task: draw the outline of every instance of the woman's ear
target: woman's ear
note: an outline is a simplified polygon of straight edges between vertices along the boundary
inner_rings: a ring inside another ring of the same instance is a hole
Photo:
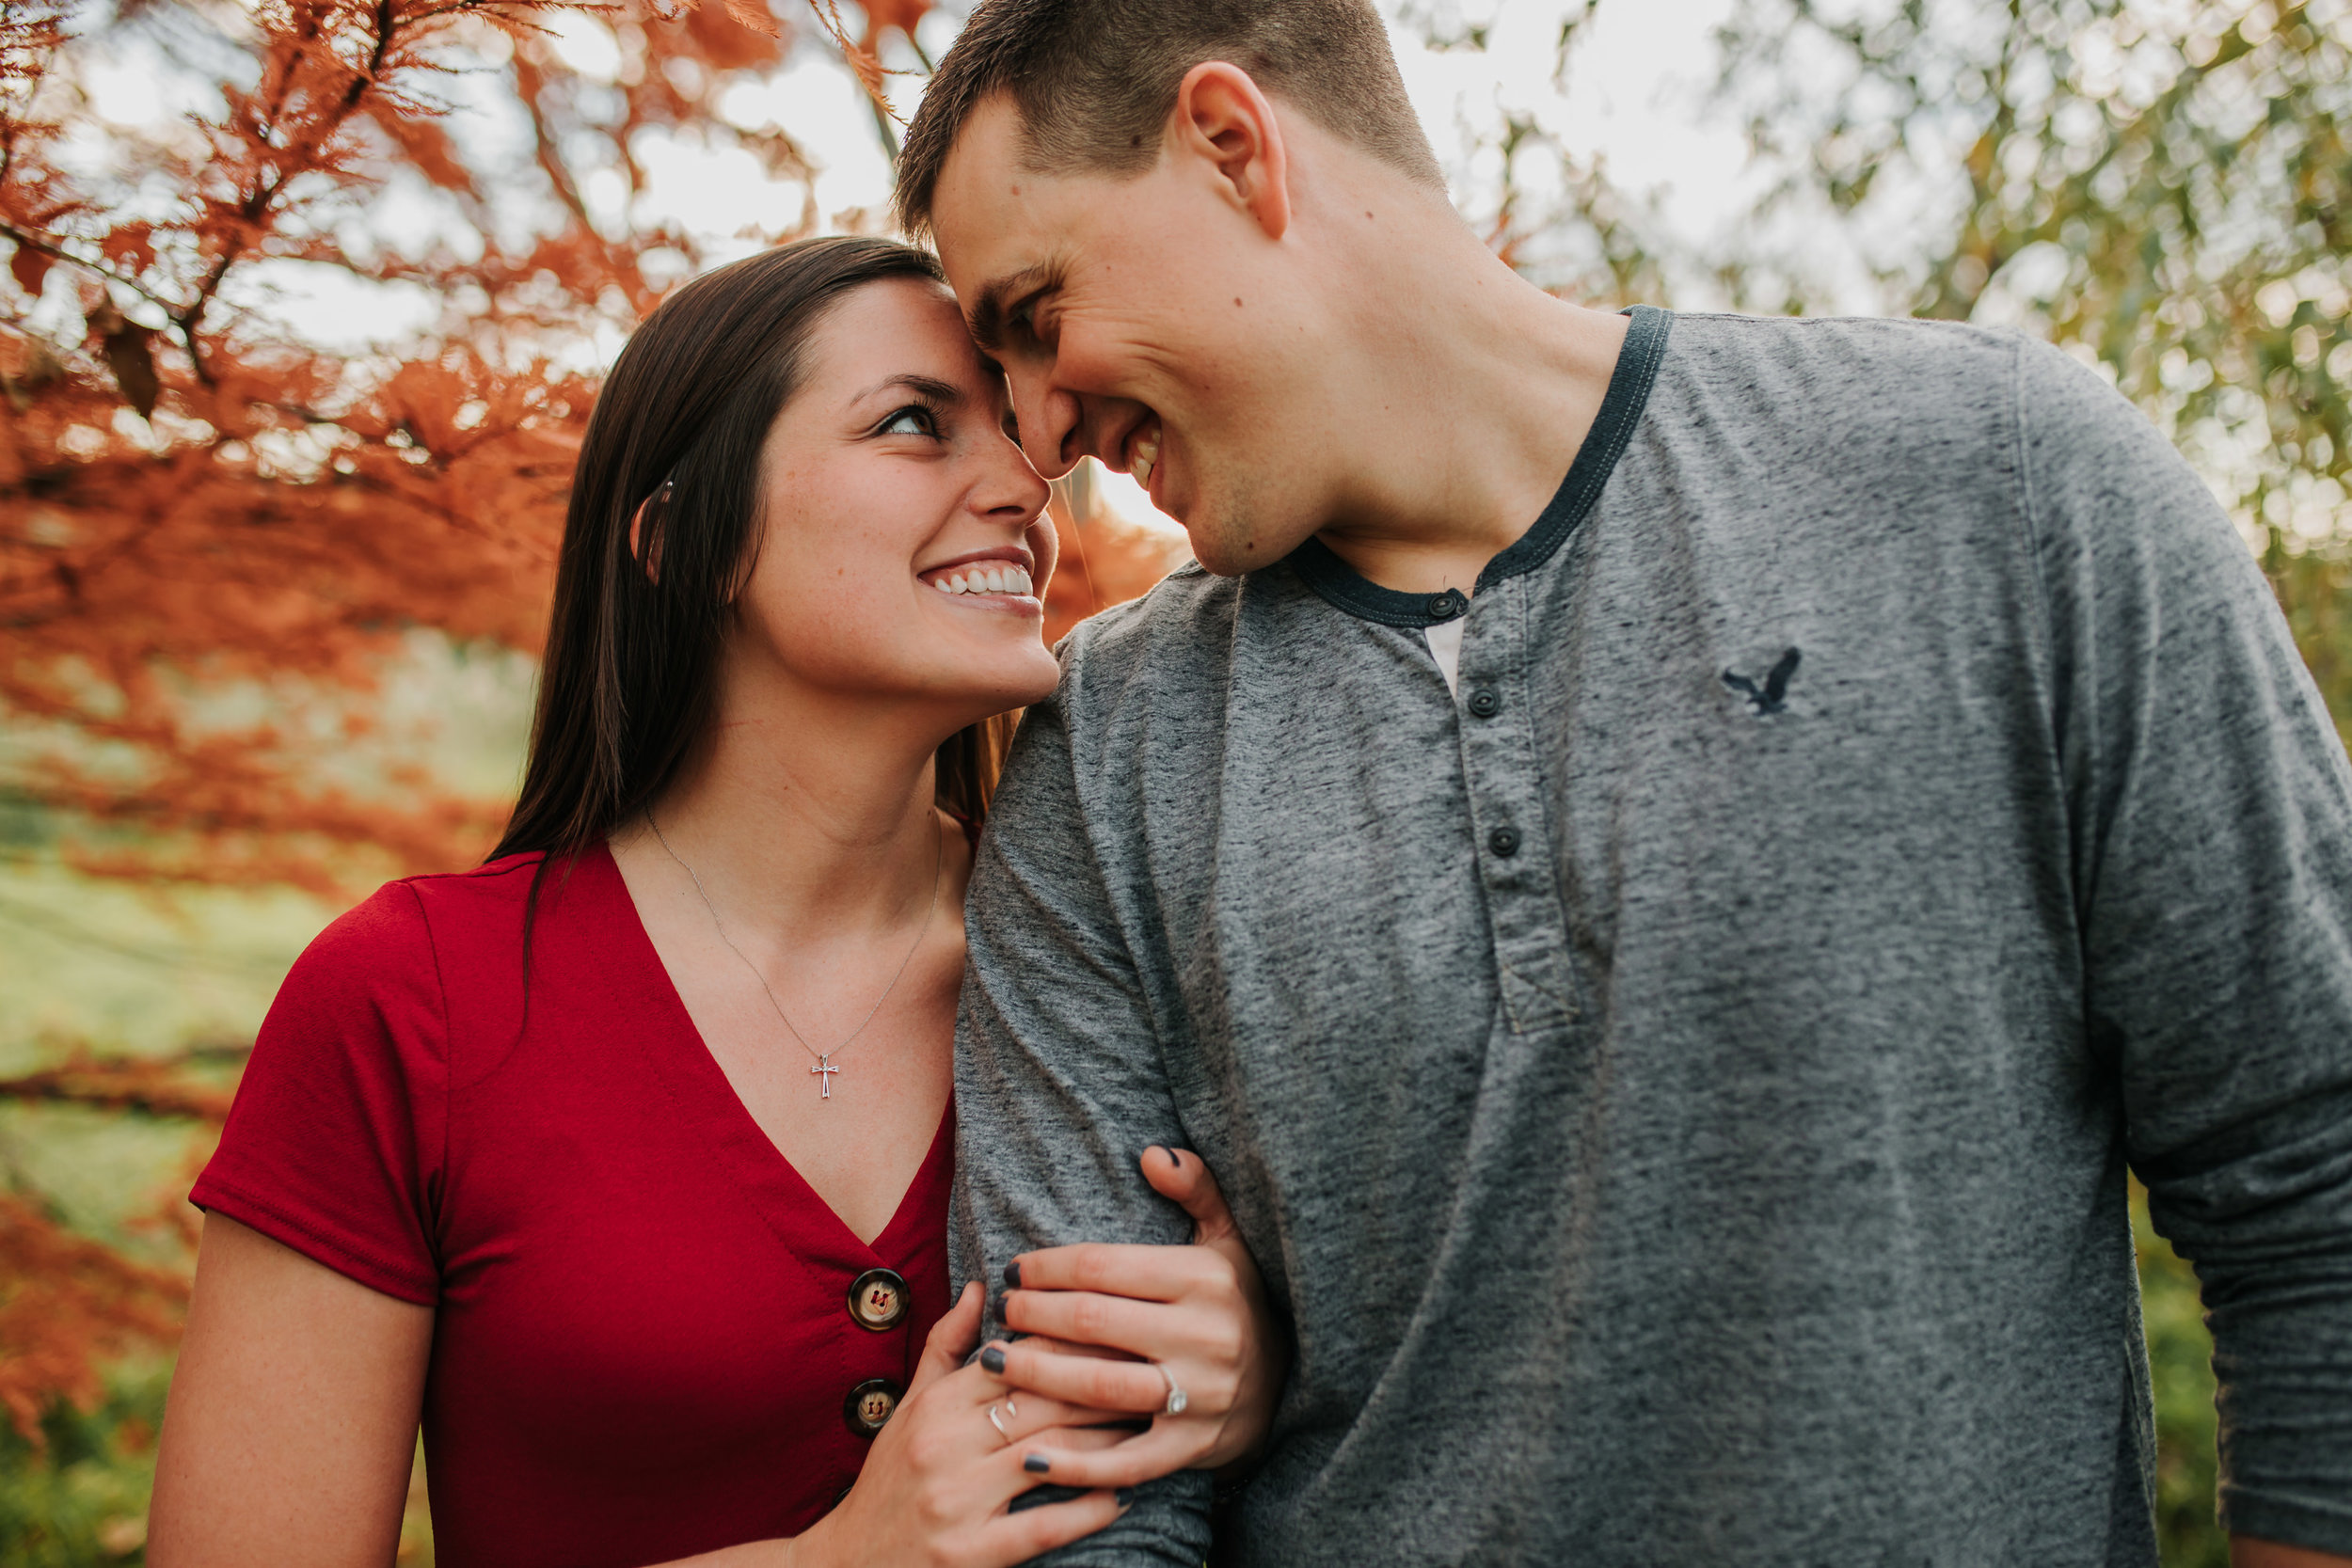
[[[1248,214],[1269,239],[1279,240],[1286,233],[1292,212],[1287,186],[1287,154],[1281,128],[1273,106],[1246,71],[1225,61],[1207,61],[1191,69],[1180,83],[1171,130],[1170,150],[1207,161],[1229,188],[1232,198]]]
[[[665,481],[659,488],[637,507],[631,517],[628,542],[630,558],[639,562],[649,582],[659,584],[662,537],[660,510],[666,507],[673,493],[673,483]],[[649,540],[646,532],[649,520],[652,527]]]

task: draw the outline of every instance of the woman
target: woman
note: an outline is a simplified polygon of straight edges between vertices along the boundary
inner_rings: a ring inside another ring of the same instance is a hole
[[[287,978],[195,1200],[207,1211],[192,1307],[159,1459],[148,1560],[156,1565],[389,1562],[421,1418],[443,1565],[1013,1563],[1103,1528],[1139,1480],[1238,1458],[1263,1431],[1277,1374],[1259,1281],[1198,1158],[1146,1150],[1146,1179],[1195,1214],[1201,1246],[1030,1253],[1004,1310],[1009,1329],[1042,1323],[1041,1297],[1086,1262],[1112,1268],[1121,1341],[1095,1348],[996,1341],[975,1364],[983,1292],[967,1284],[950,1311],[944,1243],[952,1146],[951,1039],[963,948],[959,902],[1009,710],[1050,693],[1057,672],[1040,637],[1040,592],[1055,558],[1044,485],[1009,437],[1002,382],[973,349],[933,261],[891,242],[838,237],[755,256],[690,284],[651,316],[615,364],[580,453],[526,783],[504,843],[478,871],[392,884],[327,929]]]

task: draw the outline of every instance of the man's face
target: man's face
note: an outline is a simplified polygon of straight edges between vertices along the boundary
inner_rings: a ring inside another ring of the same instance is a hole
[[[1240,201],[1215,162],[1176,144],[1141,176],[1045,175],[1022,167],[1018,111],[1001,96],[971,116],[942,171],[931,210],[938,250],[977,340],[1005,367],[1023,446],[1041,473],[1057,478],[1089,454],[1143,483],[1157,508],[1183,522],[1204,566],[1230,575],[1278,560],[1322,525],[1332,493],[1315,460],[1332,450],[1310,374],[1314,323],[1297,290],[1295,248],[1269,236]]]

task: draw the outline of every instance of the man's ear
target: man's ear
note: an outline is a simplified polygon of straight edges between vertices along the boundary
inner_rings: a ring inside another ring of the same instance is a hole
[[[1273,106],[1246,71],[1225,61],[1207,61],[1193,68],[1180,83],[1171,132],[1173,150],[1204,159],[1213,165],[1238,204],[1248,212],[1270,239],[1282,239],[1291,219],[1285,141]]]

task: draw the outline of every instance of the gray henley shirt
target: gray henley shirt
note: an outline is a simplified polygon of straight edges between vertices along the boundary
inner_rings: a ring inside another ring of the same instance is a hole
[[[2210,496],[2146,420],[2089,371],[2015,335],[1918,323],[1677,317],[1638,309],[1602,412],[1551,504],[1462,599],[1376,587],[1313,541],[1281,563],[1230,580],[1190,567],[1065,641],[1060,690],[1025,721],[978,855],[959,1036],[957,1276],[990,1279],[1015,1250],[1078,1240],[1182,1241],[1187,1223],[1140,1180],[1136,1155],[1155,1140],[1200,1150],[1219,1176],[1296,1348],[1267,1458],[1219,1523],[1218,1554],[1245,1565],[1783,1563],[2153,1564],[2153,1439],[2127,1202],[2126,1165],[2147,1181],[2157,1226],[2199,1268],[2217,1346],[2226,1523],[2247,1533],[2352,1554],[2352,769],[2254,562]],[[1148,1487],[1123,1520],[1055,1561],[1198,1564],[1209,1544],[1208,1480],[1191,1473]],[[1455,696],[1421,631],[1465,614]]]

